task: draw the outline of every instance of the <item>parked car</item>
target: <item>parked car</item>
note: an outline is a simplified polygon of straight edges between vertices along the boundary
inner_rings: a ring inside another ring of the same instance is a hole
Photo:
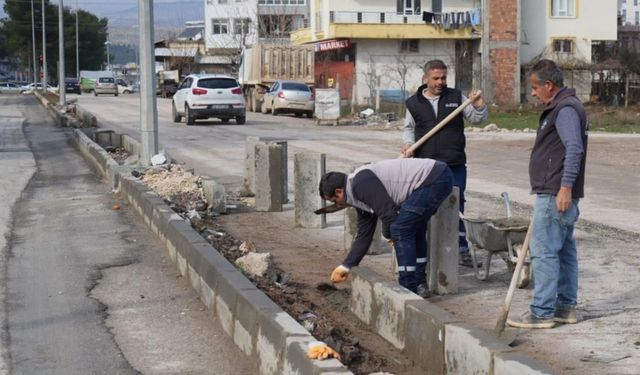
[[[0,85],[0,93],[6,94],[17,93],[15,94],[20,93],[21,87],[18,85],[13,83],[7,82],[1,82]]]
[[[223,123],[227,123],[231,118],[235,118],[236,124],[243,125],[246,121],[246,113],[245,102],[242,90],[236,79],[230,76],[214,74],[197,75],[193,74],[186,77],[180,84],[172,100],[172,110],[174,122],[180,122],[184,115],[187,125],[194,125],[196,119],[219,118]]]
[[[42,83],[31,83],[20,87],[20,93],[23,94],[28,94],[32,93],[34,89],[37,90],[42,90]],[[56,88],[47,84],[47,91],[55,92]]]
[[[313,117],[315,98],[314,92],[306,84],[293,81],[276,81],[269,90],[263,97],[262,113],[268,113],[269,111],[274,115],[285,112],[289,113],[293,113],[298,117],[304,114],[309,118]]]
[[[116,82],[119,94],[130,94],[134,92],[134,90],[133,86],[128,84],[127,82],[122,79],[117,79]]]
[[[118,91],[117,86],[113,77],[101,77],[96,80],[94,90],[94,95],[97,96],[100,94],[110,94],[118,96]]]
[[[75,93],[79,95],[81,95],[81,91],[80,82],[78,79],[74,78],[65,78],[65,92],[68,93]]]

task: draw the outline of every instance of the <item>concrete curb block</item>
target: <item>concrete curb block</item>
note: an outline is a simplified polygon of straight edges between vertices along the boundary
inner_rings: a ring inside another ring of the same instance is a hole
[[[348,370],[337,360],[321,361],[307,359],[305,343],[317,340],[296,321],[258,289],[237,269],[192,228],[190,224],[170,209],[159,196],[140,181],[130,175],[130,170],[121,168],[108,154],[81,131],[75,130],[73,139],[87,161],[98,173],[117,185],[121,193],[127,197],[131,206],[166,246],[169,256],[176,265],[181,275],[187,278],[209,311],[218,318],[224,330],[250,359],[256,361],[261,374],[350,374]]]
[[[549,369],[524,356],[516,353],[502,341],[489,333],[471,325],[462,323],[459,318],[394,283],[386,282],[384,278],[371,269],[364,267],[354,267],[351,271],[352,276],[350,310],[368,327],[404,353],[410,359],[430,373],[461,374],[487,374],[491,375],[506,374],[554,374]]]
[[[76,116],[83,125],[83,126],[88,127],[97,127],[97,120],[95,116],[91,113],[85,110],[84,108],[77,104],[75,104],[76,114]]]

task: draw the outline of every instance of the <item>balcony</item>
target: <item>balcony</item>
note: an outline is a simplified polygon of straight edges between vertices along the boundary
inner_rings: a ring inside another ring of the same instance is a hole
[[[329,28],[326,33],[318,30],[315,41],[338,38],[371,39],[479,39],[481,32],[478,26],[475,30],[470,27],[464,27],[446,30],[443,27],[425,23],[422,19],[422,15],[405,15],[394,12],[369,12],[347,11],[330,11],[329,16]],[[294,30],[291,34],[291,40],[293,44],[303,44],[313,42],[310,28]],[[318,28],[322,27],[321,19],[319,19]]]

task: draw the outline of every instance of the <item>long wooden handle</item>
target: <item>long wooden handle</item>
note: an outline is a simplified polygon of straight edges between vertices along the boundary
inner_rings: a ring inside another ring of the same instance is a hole
[[[448,124],[451,120],[464,110],[465,107],[472,103],[472,99],[468,98],[457,108],[439,123],[426,134],[413,144],[408,150],[412,153],[421,146],[436,133],[442,128]],[[477,95],[481,95],[482,93],[480,90]],[[404,157],[403,153],[400,157]]]
[[[518,257],[516,267],[513,273],[512,277],[504,304],[501,306],[495,328],[495,335],[500,336],[504,330],[506,321],[508,316],[517,282],[517,280],[522,270],[523,264],[529,249],[530,238],[531,236],[533,224],[533,220],[531,218],[525,238],[522,249]]]

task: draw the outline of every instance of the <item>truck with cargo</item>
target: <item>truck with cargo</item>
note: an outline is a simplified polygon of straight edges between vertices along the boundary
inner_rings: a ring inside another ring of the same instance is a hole
[[[99,78],[108,77],[115,79],[115,75],[113,71],[96,71],[80,70],[80,86],[82,92],[93,92],[95,89],[95,83]]]
[[[156,93],[164,98],[169,98],[173,96],[177,90],[180,81],[179,72],[178,70],[162,70],[157,73],[157,88]]]
[[[301,82],[309,86],[314,86],[314,45],[278,45],[260,44],[243,50],[241,64],[238,71],[239,81],[243,89],[248,111],[260,112],[264,94],[275,81],[284,80]]]

